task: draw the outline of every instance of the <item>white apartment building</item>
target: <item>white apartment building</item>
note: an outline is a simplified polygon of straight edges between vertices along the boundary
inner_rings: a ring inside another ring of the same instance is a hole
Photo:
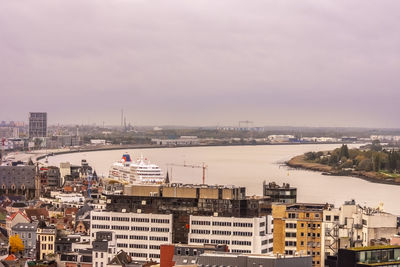
[[[116,247],[116,252],[123,250],[128,253],[134,261],[145,261],[151,259],[158,261],[160,257],[160,244],[172,243],[172,214],[155,214],[133,213],[118,212],[98,211],[91,211],[91,223],[90,227],[91,231],[91,245],[96,237],[96,232],[105,231],[110,231],[115,233]],[[94,257],[92,261],[96,261]]]
[[[254,253],[259,254],[272,252],[273,248],[273,229],[272,216],[267,216],[251,218],[226,217],[208,216],[196,216],[190,215],[190,230],[188,238],[188,244],[200,245],[205,244],[226,244],[229,248],[229,252],[244,253]]]
[[[93,267],[106,267],[107,265],[118,252],[121,249],[117,249],[117,245],[115,232],[111,232],[111,235],[108,235],[107,232],[97,232],[95,235],[97,241],[93,242],[92,253],[92,259]]]
[[[353,199],[352,201],[347,201],[339,208],[328,209],[323,211],[323,240],[326,255],[332,255],[336,254],[339,248],[369,246],[371,245],[371,241],[383,238],[388,239],[397,233],[397,216],[383,212],[379,209],[375,209],[358,206]]]

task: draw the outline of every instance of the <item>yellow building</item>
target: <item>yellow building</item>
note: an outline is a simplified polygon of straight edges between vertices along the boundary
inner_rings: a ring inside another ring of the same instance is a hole
[[[272,212],[274,229],[273,236],[273,252],[275,253],[290,255],[312,255],[313,259],[313,266],[324,267],[324,237],[322,229],[323,225],[323,210],[331,206],[327,204],[312,204],[298,203],[296,204],[277,204],[272,206]]]
[[[56,231],[55,227],[48,227],[44,225],[42,225],[37,227],[37,259],[39,260],[43,260],[50,255],[50,256],[55,254],[55,247]]]

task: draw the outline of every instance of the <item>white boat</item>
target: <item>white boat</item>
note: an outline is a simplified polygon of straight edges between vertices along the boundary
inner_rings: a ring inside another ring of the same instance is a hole
[[[155,164],[152,164],[146,160],[141,155],[141,158],[134,161],[133,162],[129,154],[124,154],[121,160],[114,163],[112,165],[109,172],[109,178],[132,184],[160,184],[164,182],[163,172],[159,166]]]

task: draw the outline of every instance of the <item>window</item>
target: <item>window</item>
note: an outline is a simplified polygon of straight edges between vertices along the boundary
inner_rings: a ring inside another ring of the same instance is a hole
[[[168,224],[169,223],[169,219],[153,219],[155,218],[151,219],[151,223],[163,223]]]
[[[330,215],[326,215],[325,219],[327,220],[325,221],[331,221],[331,216]]]
[[[193,229],[192,228],[191,233],[196,234],[210,234],[210,230],[195,229]]]
[[[296,241],[285,241],[285,246],[296,246],[297,245]]]
[[[148,247],[148,245],[146,244],[129,244],[129,248],[145,249],[149,248]]]
[[[132,225],[131,230],[136,231],[149,231],[149,227],[141,227],[137,226],[133,226]]]
[[[252,232],[248,232],[234,231],[233,234],[233,236],[252,236]]]
[[[198,243],[203,244],[210,243],[208,239],[201,239],[195,238],[191,238],[190,241],[192,243]]]
[[[251,246],[251,242],[249,241],[243,241],[237,240],[233,240],[232,243],[232,245],[238,245]]]
[[[152,227],[151,230],[153,232],[169,232],[169,228],[162,228],[156,227]]]
[[[297,224],[295,223],[286,223],[286,228],[293,229],[297,228]]]
[[[251,223],[244,223],[234,222],[233,225],[235,227],[253,227],[253,224]]]
[[[296,236],[296,232],[286,232],[285,236],[286,234],[286,237],[288,237],[291,238],[289,237],[295,238]]]
[[[112,221],[123,221],[128,222],[131,220],[127,217],[112,217]]]
[[[149,221],[149,219],[147,218],[132,218],[131,221],[134,222],[143,222],[148,223]]]
[[[213,221],[212,224],[214,226],[232,226],[231,222],[227,222]]]
[[[152,236],[151,235],[150,240],[157,241],[168,241],[168,237],[160,237],[156,236]]]
[[[196,220],[192,221],[192,224],[195,225],[210,225],[211,224],[210,221],[201,221]]]
[[[132,235],[131,234],[130,239],[139,240],[148,240],[148,237],[146,236],[140,236]]]
[[[213,230],[212,233],[214,235],[230,235],[233,233],[230,231],[225,231],[217,230]],[[250,234],[251,236],[251,233]]]
[[[228,240],[218,240],[212,239],[211,242],[211,244],[224,244],[229,245],[230,243],[230,241]]]

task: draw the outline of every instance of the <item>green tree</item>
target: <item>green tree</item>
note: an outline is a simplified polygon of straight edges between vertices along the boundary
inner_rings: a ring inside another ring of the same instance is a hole
[[[347,160],[350,157],[349,152],[347,145],[343,144],[341,148],[340,147],[340,152],[339,157],[341,160],[344,156]]]
[[[373,140],[371,146],[371,150],[374,151],[381,151],[382,149],[382,145],[381,145],[379,140]]]
[[[371,159],[365,159],[361,160],[359,164],[357,166],[357,170],[364,171],[372,171],[373,167],[373,165]]]
[[[372,160],[373,164],[373,170],[377,172],[380,171],[381,167],[381,157],[379,153],[374,153]]]

